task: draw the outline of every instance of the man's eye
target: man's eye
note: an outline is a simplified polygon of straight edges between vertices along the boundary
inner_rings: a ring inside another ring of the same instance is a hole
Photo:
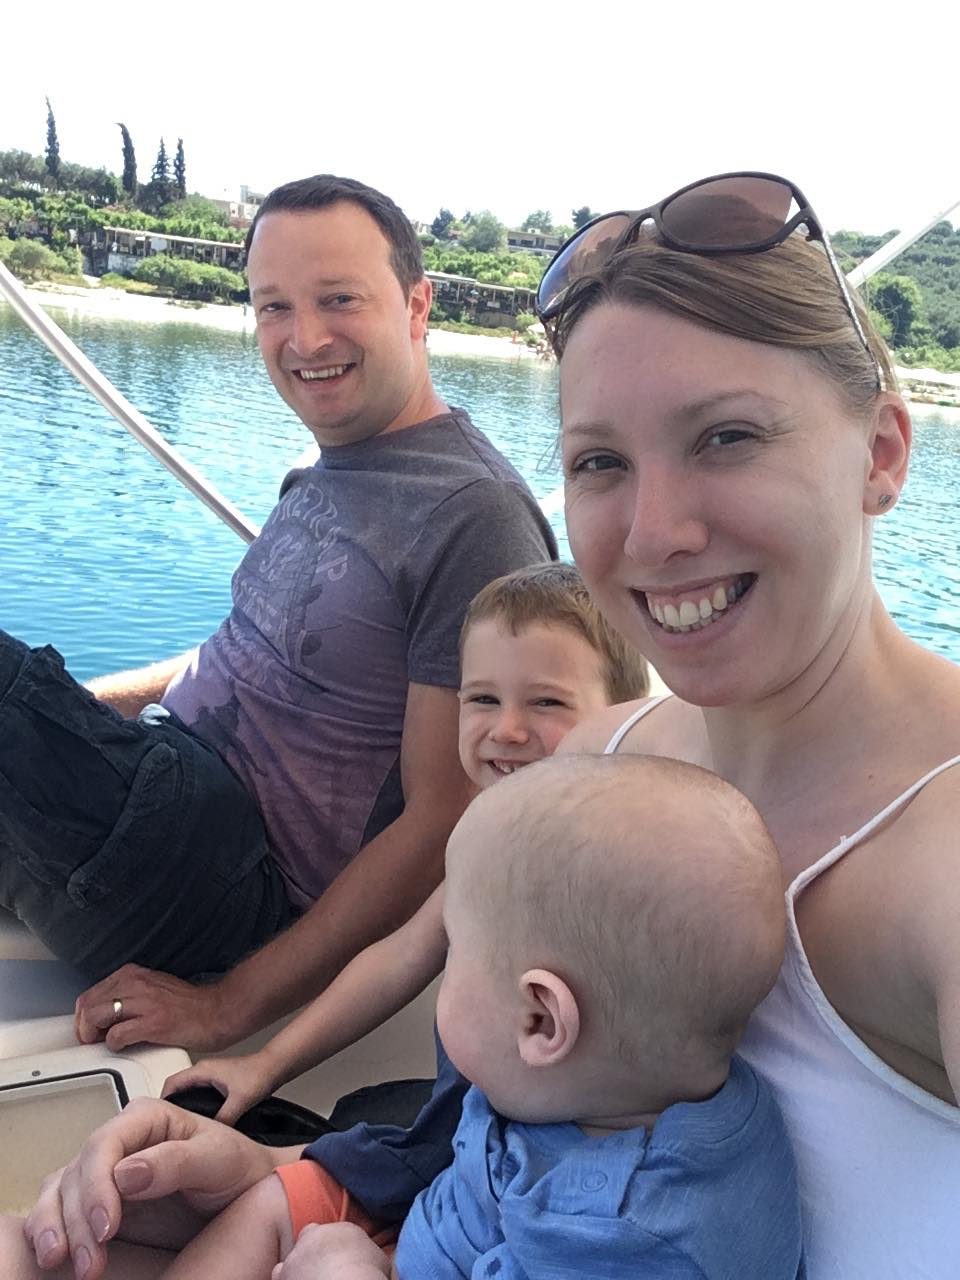
[[[572,466],[571,470],[572,474],[596,473],[621,468],[625,465],[621,459],[613,455],[597,454],[581,459]]]
[[[342,294],[338,294],[332,300],[335,306],[345,306],[355,301],[354,295]]]

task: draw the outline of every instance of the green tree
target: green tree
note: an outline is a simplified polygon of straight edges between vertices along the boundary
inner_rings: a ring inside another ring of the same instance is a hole
[[[0,185],[9,195],[12,188],[19,186],[42,187],[47,177],[47,172],[43,159],[24,151],[11,150],[0,153]]]
[[[466,248],[475,250],[482,253],[489,253],[502,248],[505,244],[505,228],[490,210],[484,210],[479,213],[469,215],[470,223],[466,226],[460,238],[460,243]]]
[[[184,150],[182,138],[178,138],[176,155],[174,162],[174,180],[177,198],[181,200],[186,199],[187,194]]]
[[[907,276],[879,273],[872,278],[869,289],[870,306],[887,319],[890,325],[890,345],[895,348],[909,347],[918,335],[915,331],[921,318],[923,302],[921,291],[916,281]]]
[[[544,210],[535,210],[528,214],[521,225],[520,230],[527,231],[540,231],[549,234],[553,229],[551,212]]]
[[[438,239],[445,240],[449,238],[450,227],[454,223],[455,219],[453,214],[448,208],[441,208],[431,225],[431,233]]]
[[[46,168],[55,182],[59,179],[60,171],[60,153],[55,120],[49,98],[46,98],[47,112],[47,139],[45,160]]]
[[[12,272],[22,279],[31,280],[64,271],[65,265],[55,252],[37,240],[21,238],[14,242],[6,257],[6,264]]]
[[[162,185],[169,186],[170,182],[170,168],[165,146],[165,139],[161,137],[156,160],[153,169],[151,177],[151,181]]]
[[[593,219],[594,215],[589,206],[582,206],[582,207],[572,210],[571,216],[574,229],[580,229]]]
[[[0,197],[0,234],[4,234],[8,231],[14,231],[19,233],[21,227],[31,219],[34,207],[27,200],[20,198],[8,198]]]
[[[121,130],[123,147],[123,168],[121,180],[123,190],[132,198],[136,196],[138,184],[137,179],[137,168],[134,148],[130,134],[125,124],[118,122],[118,126]]]
[[[95,206],[114,204],[120,199],[121,191],[120,184],[116,176],[101,168],[95,169],[63,161],[60,171],[60,184],[62,190],[77,193],[88,199]]]

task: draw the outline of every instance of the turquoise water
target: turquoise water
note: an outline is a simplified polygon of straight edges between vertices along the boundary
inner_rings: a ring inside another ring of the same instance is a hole
[[[241,542],[141,449],[73,379],[5,306],[0,307],[0,626],[34,644],[55,643],[80,678],[178,653],[210,634],[229,607],[229,578],[243,550]],[[262,368],[253,338],[188,324],[148,325],[87,318],[57,311],[54,316],[84,351],[177,448],[251,518],[261,523],[273,505],[282,474],[310,440],[304,428],[277,397]],[[947,419],[921,406],[910,485],[897,508],[877,524],[877,575],[885,601],[906,631],[942,654],[960,660],[960,415]],[[434,356],[432,369],[445,399],[469,407],[475,420],[519,467],[539,497],[554,490],[560,479],[552,454],[556,425],[555,370],[535,362]],[[562,514],[553,518],[562,535]]]

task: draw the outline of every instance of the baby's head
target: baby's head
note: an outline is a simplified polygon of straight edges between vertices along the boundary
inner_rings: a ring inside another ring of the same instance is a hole
[[[467,612],[460,638],[461,671],[459,748],[462,765],[473,783],[483,789],[522,766],[553,754],[564,735],[584,718],[613,703],[644,696],[650,687],[646,662],[608,624],[592,602],[575,566],[548,562],[522,569],[493,581],[476,595]]]
[[[604,1129],[647,1123],[673,1102],[708,1098],[726,1080],[730,1059],[748,1017],[776,980],[783,953],[785,922],[779,857],[759,814],[738,790],[698,767],[650,756],[568,756],[541,761],[477,798],[466,811],[448,844],[444,914],[451,948],[438,1002],[439,1033],[452,1060],[506,1117],[533,1122],[572,1120]]]

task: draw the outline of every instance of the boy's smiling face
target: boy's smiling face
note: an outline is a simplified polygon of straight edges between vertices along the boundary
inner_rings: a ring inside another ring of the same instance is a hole
[[[493,617],[475,623],[468,632],[463,647],[460,697],[459,752],[464,770],[476,786],[484,788],[521,767],[553,754],[563,737],[584,718],[610,705],[599,654],[581,634],[561,624],[532,624],[514,634]]]

